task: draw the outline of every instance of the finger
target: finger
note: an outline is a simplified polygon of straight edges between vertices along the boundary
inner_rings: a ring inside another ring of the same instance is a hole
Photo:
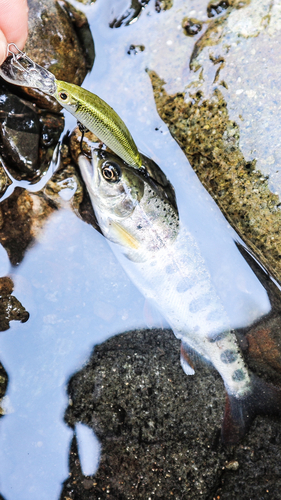
[[[28,29],[28,15],[27,0],[0,0],[0,10],[1,14],[0,19],[0,29],[5,36],[8,43],[13,42],[21,49],[22,49],[25,43],[27,37]]]
[[[1,65],[7,56],[7,42],[5,36],[1,30],[0,31],[0,65]]]

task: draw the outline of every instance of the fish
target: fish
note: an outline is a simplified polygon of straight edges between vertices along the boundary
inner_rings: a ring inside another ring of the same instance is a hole
[[[142,158],[132,137],[126,125],[116,112],[103,100],[98,96],[85,89],[73,84],[58,80],[55,80],[56,89],[52,96],[85,127],[92,132],[117,155],[125,162],[133,168],[142,168]]]
[[[227,445],[235,444],[243,438],[256,414],[281,414],[281,389],[261,379],[249,370],[244,359],[222,303],[213,285],[209,271],[194,236],[181,224],[175,198],[165,196],[165,188],[148,173],[131,168],[115,155],[102,150],[93,150],[91,162],[85,155],[79,155],[78,164],[84,181],[100,228],[125,271],[147,300],[152,302],[164,316],[177,338],[181,339],[181,365],[187,375],[193,375],[195,371],[189,355],[190,351],[197,354],[207,362],[211,363],[221,376],[226,390],[226,404],[221,433],[223,442]]]

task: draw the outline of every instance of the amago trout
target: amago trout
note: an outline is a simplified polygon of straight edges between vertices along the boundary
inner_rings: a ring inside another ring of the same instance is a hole
[[[190,348],[213,364],[223,379],[228,396],[222,431],[222,436],[225,443],[232,443],[237,441],[244,435],[251,421],[257,413],[281,413],[281,394],[280,389],[263,381],[249,371],[241,353],[234,332],[230,330],[228,317],[212,284],[210,276],[195,239],[180,223],[176,206],[168,199],[160,185],[142,171],[130,168],[117,157],[104,151],[94,150],[92,163],[84,156],[80,156],[79,163],[80,169],[88,190],[96,216],[103,234],[108,240],[115,254],[129,276],[145,297],[154,303],[167,320],[177,337],[182,340],[182,353],[181,360],[184,371],[188,374],[193,374],[194,370],[187,361],[186,348]]]

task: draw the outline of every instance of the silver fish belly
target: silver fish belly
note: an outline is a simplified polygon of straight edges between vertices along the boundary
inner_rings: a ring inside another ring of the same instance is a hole
[[[146,298],[153,302],[167,320],[177,337],[213,364],[223,378],[227,392],[238,397],[243,397],[251,388],[250,376],[239,349],[236,338],[229,328],[229,321],[219,298],[212,285],[210,276],[195,240],[184,228],[180,228],[176,237],[170,240],[166,233],[155,230],[153,218],[147,208],[146,187],[143,198],[132,216],[124,221],[124,226],[130,234],[134,228],[139,227],[138,241],[142,242],[140,249],[132,249],[128,252],[120,245],[110,242],[113,251],[131,279]]]

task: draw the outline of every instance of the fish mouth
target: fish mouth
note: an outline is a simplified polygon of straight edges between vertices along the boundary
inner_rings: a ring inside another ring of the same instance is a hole
[[[80,155],[78,158],[78,163],[81,173],[83,179],[88,189],[94,192],[97,187],[99,186],[100,182],[99,170],[98,165],[99,159],[98,152],[92,149],[92,157],[91,162],[85,155]]]

